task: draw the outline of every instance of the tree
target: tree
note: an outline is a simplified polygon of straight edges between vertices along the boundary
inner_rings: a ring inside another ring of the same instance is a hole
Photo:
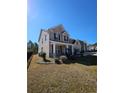
[[[35,55],[36,54],[38,53],[38,45],[35,41],[34,45],[33,49],[34,47],[33,51]]]
[[[34,46],[32,41],[30,39],[29,42],[27,44],[27,51],[30,52],[32,51],[33,53],[33,48]]]
[[[35,42],[34,44],[30,39],[29,42],[27,44],[27,52],[33,52],[33,54],[37,54],[38,52],[38,44]]]

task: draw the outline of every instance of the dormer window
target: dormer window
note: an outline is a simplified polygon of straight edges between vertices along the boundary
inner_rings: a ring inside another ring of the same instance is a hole
[[[68,41],[68,36],[64,36],[64,41]]]

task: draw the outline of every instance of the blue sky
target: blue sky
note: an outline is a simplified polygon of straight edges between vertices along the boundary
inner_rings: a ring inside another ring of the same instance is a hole
[[[63,24],[64,27],[67,31],[70,34],[71,38],[83,40],[87,41],[89,43],[93,43],[97,42],[97,0],[28,0],[27,15],[27,35],[27,40],[32,40],[33,42],[37,42],[39,37],[40,29],[47,29],[47,28],[55,26],[59,24]]]

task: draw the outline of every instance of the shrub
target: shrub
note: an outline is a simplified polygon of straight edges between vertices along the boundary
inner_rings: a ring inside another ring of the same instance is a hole
[[[56,58],[54,59],[56,64],[60,64],[60,62],[58,58]]]
[[[74,55],[71,55],[70,58],[70,60],[76,60],[78,58]]]
[[[67,57],[65,56],[61,56],[59,57],[60,61],[62,61],[64,63],[68,62],[67,61]]]
[[[44,52],[40,52],[39,55],[41,57],[43,57],[43,60],[46,61],[46,53]]]

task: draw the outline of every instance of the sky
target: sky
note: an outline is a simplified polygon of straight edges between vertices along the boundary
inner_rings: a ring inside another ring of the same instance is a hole
[[[40,32],[41,29],[48,29],[48,28],[56,26],[60,24],[64,24],[63,25],[65,29],[69,34],[71,38],[77,39],[85,41],[90,44],[97,42],[97,0],[28,0],[27,13],[27,38],[28,42],[30,40],[34,42],[38,42],[38,39]]]

